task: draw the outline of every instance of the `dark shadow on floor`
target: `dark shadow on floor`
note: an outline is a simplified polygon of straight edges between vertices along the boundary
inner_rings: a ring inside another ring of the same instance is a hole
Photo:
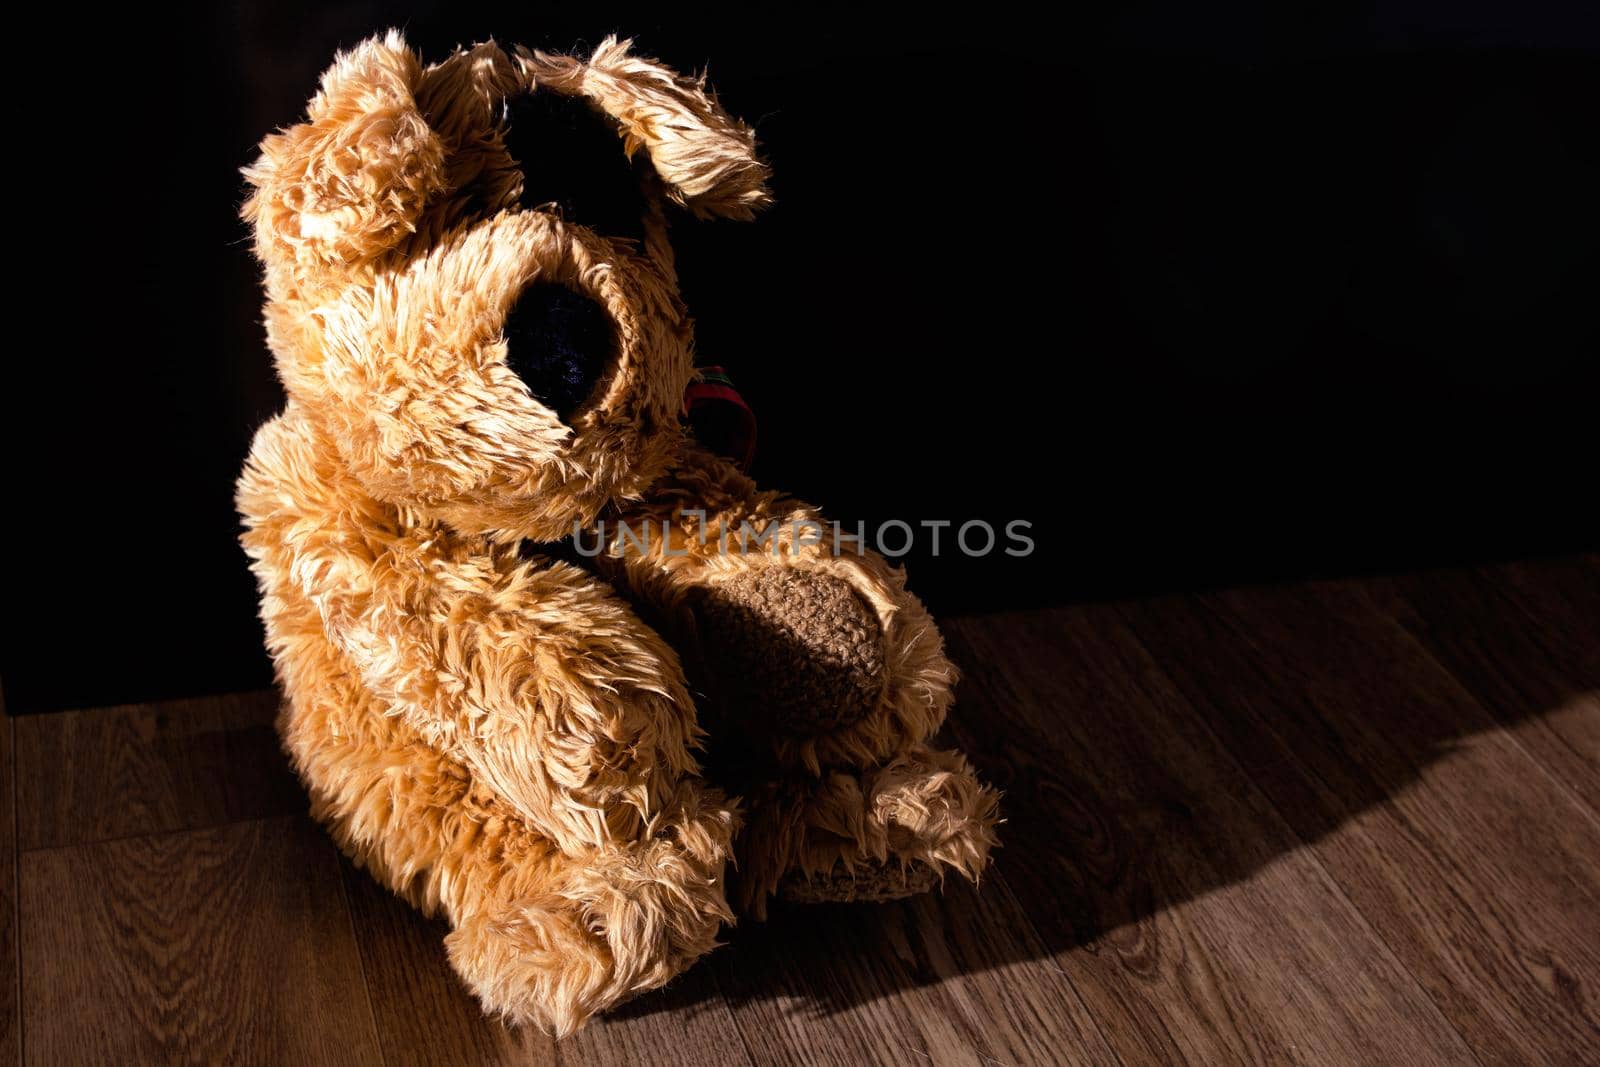
[[[1306,586],[1276,587],[949,621],[946,632],[952,658],[966,671],[947,736],[1006,794],[997,875],[978,890],[952,882],[942,896],[894,904],[777,910],[769,923],[741,925],[711,962],[720,993],[735,1005],[781,1000],[783,1013],[826,1016],[905,989],[1069,952],[1251,876],[1280,857],[1318,842],[1417,783],[1420,776],[1472,735],[1523,724],[1600,697],[1600,570],[1591,558]],[[1553,768],[1555,794],[1582,809],[1584,782],[1559,781],[1584,767]],[[682,1004],[682,991],[639,999],[624,1016]],[[1513,760],[1541,758],[1524,740],[1505,740]]]

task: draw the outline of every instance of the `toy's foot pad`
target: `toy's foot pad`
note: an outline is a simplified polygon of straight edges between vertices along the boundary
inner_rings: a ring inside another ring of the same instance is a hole
[[[754,570],[701,589],[697,606],[702,647],[709,672],[714,676],[721,700],[728,707],[759,711],[771,729],[792,736],[807,736],[856,723],[874,709],[884,689],[886,673],[883,634],[874,613],[846,581],[789,567],[771,567]]]
[[[860,901],[881,902],[896,900],[920,894],[933,888],[939,881],[938,872],[931,866],[921,863],[912,863],[903,867],[897,859],[886,863],[872,862],[858,864],[852,872],[839,863],[828,872],[808,875],[795,871],[785,876],[778,889],[778,896],[790,902],[805,904]]]

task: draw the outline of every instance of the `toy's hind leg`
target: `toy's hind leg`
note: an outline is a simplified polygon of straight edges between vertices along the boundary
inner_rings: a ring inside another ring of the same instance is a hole
[[[987,864],[997,818],[997,795],[976,779],[964,757],[918,744],[883,765],[865,770],[838,768],[819,777],[790,774],[764,782],[748,793],[749,822],[741,840],[737,897],[741,911],[761,919],[770,896],[800,902],[897,899],[927,890],[952,870],[975,880]]]
[[[644,840],[568,855],[514,817],[490,792],[476,788],[463,767],[433,749],[382,708],[343,671],[337,652],[304,631],[292,658],[282,660],[289,698],[280,723],[286,746],[313,796],[313,811],[357,863],[427,913],[445,915],[454,929],[446,940],[452,964],[487,1010],[564,1035],[595,1013],[667,981],[713,946],[719,926],[729,918],[722,877],[734,822],[719,793],[687,780]]]

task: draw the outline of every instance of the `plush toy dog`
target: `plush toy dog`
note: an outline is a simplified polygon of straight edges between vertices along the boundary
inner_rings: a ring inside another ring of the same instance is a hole
[[[758,489],[735,468],[689,441],[679,422],[691,378],[691,323],[676,288],[668,215],[746,219],[769,199],[752,132],[721,110],[703,87],[607,39],[588,60],[479,45],[426,68],[393,32],[337,57],[301,123],[265,139],[243,211],[265,270],[267,336],[289,398],[286,410],[259,431],[237,492],[269,642],[286,700],[279,727],[319,817],[356,862],[423,910],[448,917],[450,961],[488,1009],[564,1033],[623,998],[659,986],[708,950],[731,913],[723,874],[736,855],[735,903],[758,917],[773,894],[797,901],[888,899],[928,889],[949,868],[975,879],[988,860],[997,803],[959,755],[928,747],[948,707],[953,673],[933,623],[894,569],[838,536],[807,505]],[[709,784],[696,754],[709,736],[714,773]]]

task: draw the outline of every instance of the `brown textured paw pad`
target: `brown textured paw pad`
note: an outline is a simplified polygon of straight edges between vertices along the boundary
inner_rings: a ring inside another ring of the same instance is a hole
[[[882,633],[875,615],[845,580],[784,567],[773,567],[751,571],[702,590],[697,606],[703,654],[724,705],[765,716],[769,728],[789,735],[805,736],[854,723],[872,711],[884,688],[885,664]]]
[[[837,864],[829,872],[807,876],[797,871],[786,875],[779,887],[778,894],[782,899],[801,904],[858,901],[877,902],[901,899],[928,891],[938,883],[938,872],[932,867],[918,862],[904,868],[896,861],[885,863],[858,864],[852,872]]]

